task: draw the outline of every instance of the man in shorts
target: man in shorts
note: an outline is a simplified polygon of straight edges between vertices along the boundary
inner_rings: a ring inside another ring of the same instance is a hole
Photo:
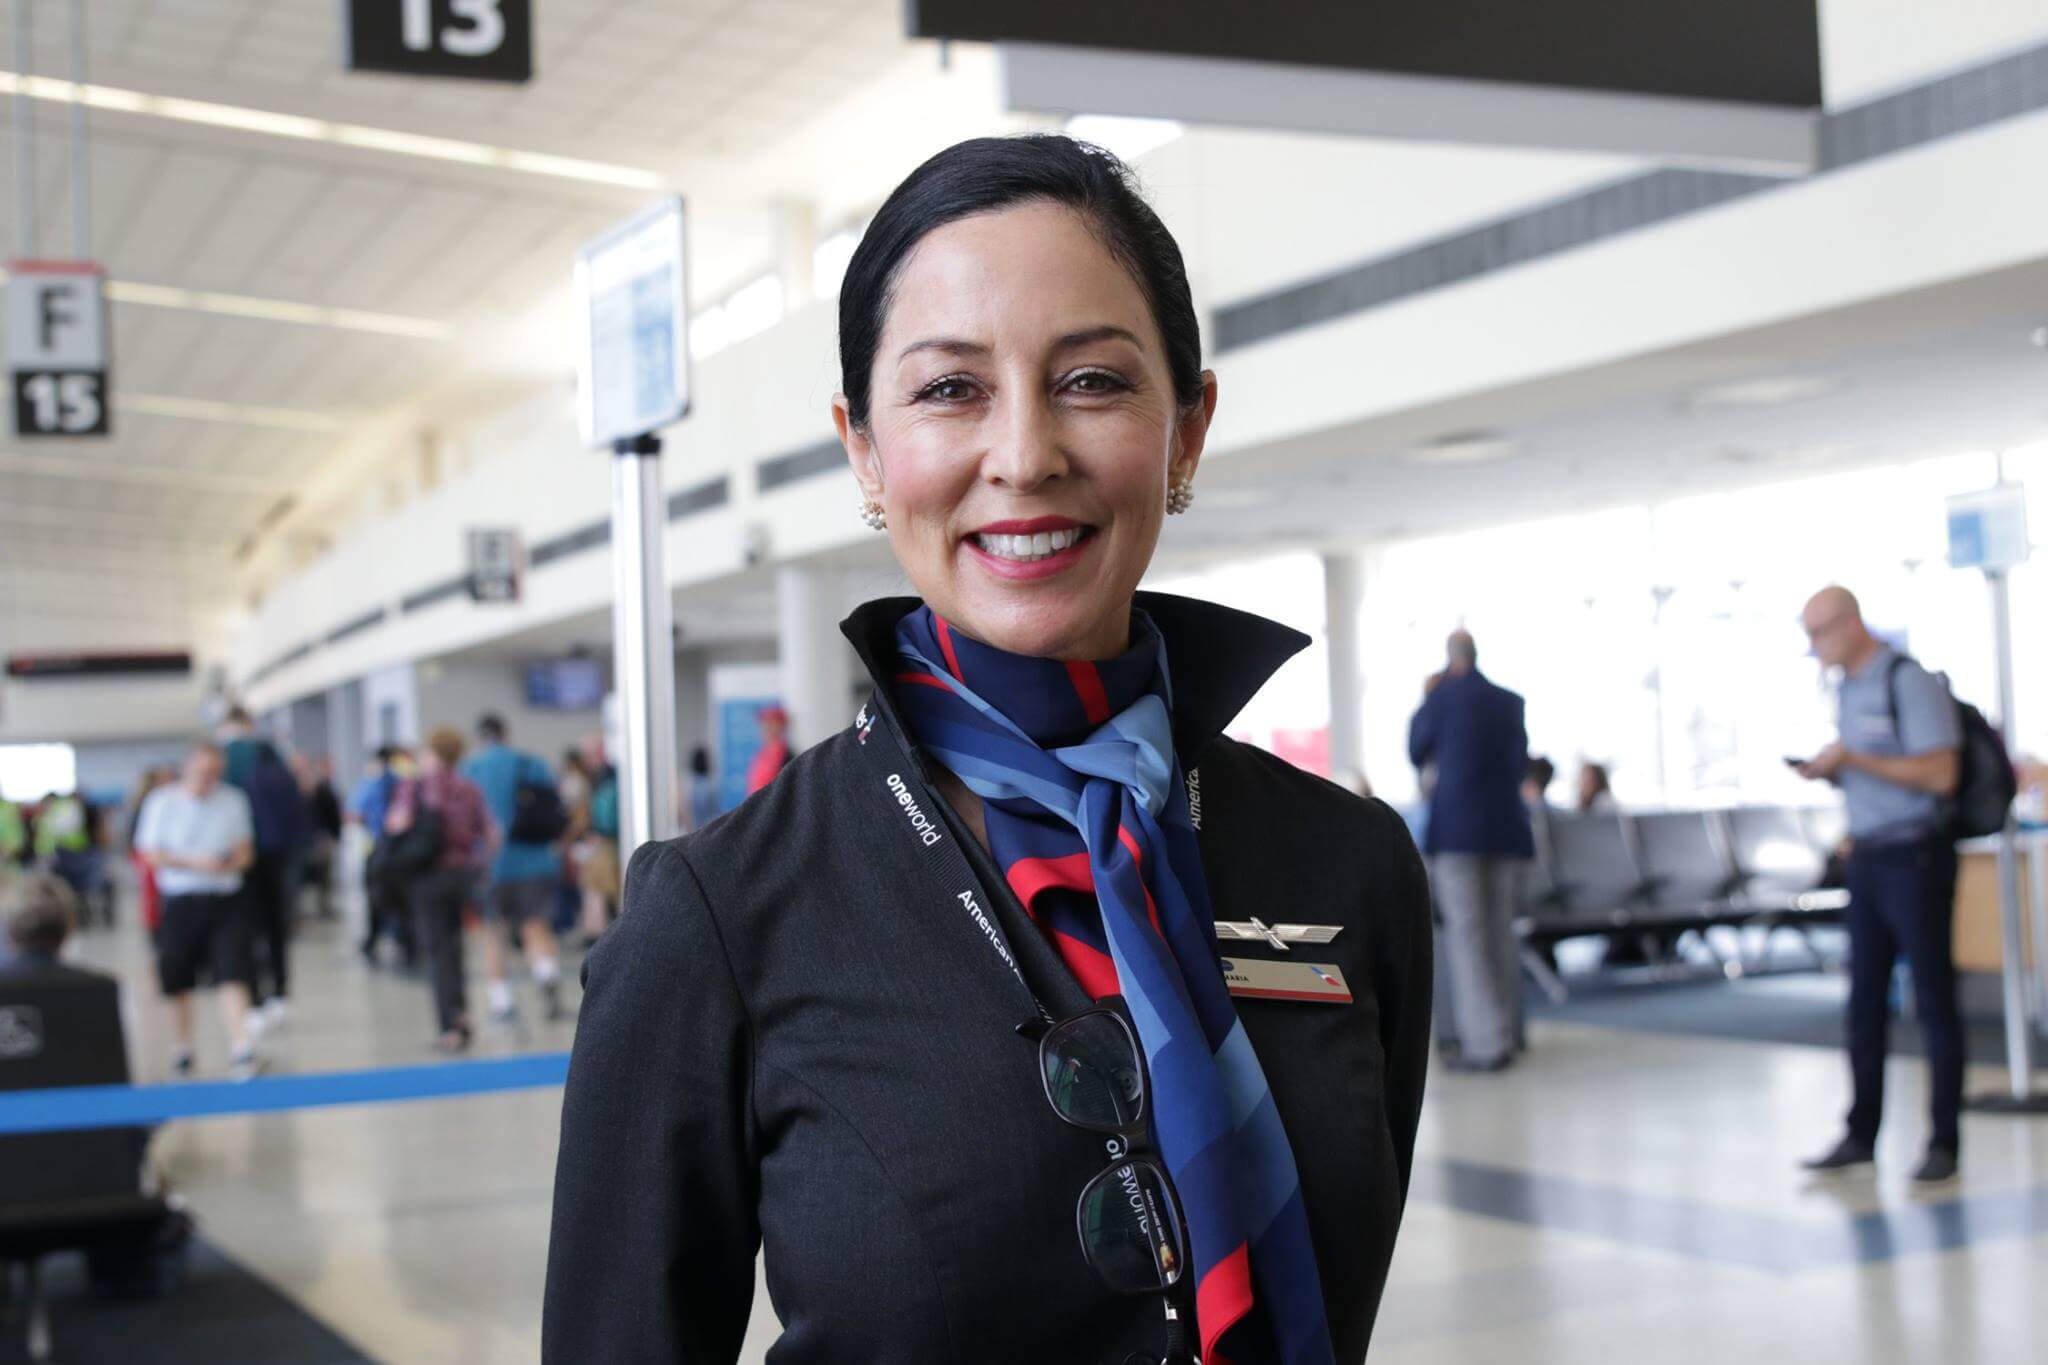
[[[516,1012],[507,961],[508,939],[518,939],[550,1020],[563,1017],[557,942],[550,922],[561,873],[559,855],[553,843],[527,843],[512,838],[522,787],[556,788],[554,775],[543,759],[510,746],[505,722],[495,714],[485,714],[476,725],[480,748],[462,764],[460,772],[478,786],[503,840],[491,864],[484,902],[488,1008],[493,1019],[506,1020]]]
[[[244,875],[254,861],[254,833],[249,801],[241,791],[222,782],[226,762],[218,746],[203,742],[194,746],[185,760],[180,781],[160,787],[145,800],[138,822],[134,846],[153,867],[164,904],[157,938],[159,982],[171,1008],[175,1044],[170,1066],[173,1076],[191,1076],[194,1067],[192,993],[204,968],[210,975],[231,1047],[230,1075],[242,1080],[261,1069],[247,1029],[252,971],[249,917],[242,895]]]

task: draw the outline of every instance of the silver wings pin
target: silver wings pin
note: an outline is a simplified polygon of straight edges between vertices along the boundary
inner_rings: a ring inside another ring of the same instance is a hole
[[[1331,942],[1341,933],[1342,926],[1281,923],[1269,925],[1256,917],[1246,921],[1216,921],[1215,926],[1217,937],[1224,940],[1263,942],[1281,951],[1288,951],[1290,943],[1304,943],[1321,944]]]

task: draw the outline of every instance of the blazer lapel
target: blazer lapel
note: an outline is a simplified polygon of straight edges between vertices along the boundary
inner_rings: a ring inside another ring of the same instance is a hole
[[[917,809],[939,821],[962,861],[955,863],[939,845],[921,846],[913,856],[920,901],[952,904],[939,931],[950,942],[964,944],[979,970],[999,972],[1018,984],[958,896],[961,889],[971,889],[994,920],[1024,979],[1016,999],[1026,1011],[1013,1022],[1021,1023],[1035,1014],[1034,1003],[1055,1019],[1064,1018],[1092,1004],[1008,886],[988,853],[929,779],[929,769],[920,751],[912,744],[884,694],[878,688],[855,721],[857,747],[870,753],[870,768],[879,771],[901,757],[910,760],[895,769]],[[953,886],[952,867],[959,867],[970,887]],[[892,843],[914,844],[902,831],[889,831]],[[889,762],[876,764],[875,756],[887,754]],[[903,822],[911,819],[905,807]]]

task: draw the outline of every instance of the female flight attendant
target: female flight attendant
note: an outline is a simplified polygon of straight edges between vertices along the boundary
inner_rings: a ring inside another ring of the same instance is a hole
[[[916,169],[876,214],[839,296],[842,385],[832,411],[875,529],[885,531],[918,597],[869,602],[843,626],[876,686],[850,728],[813,748],[728,818],[633,857],[623,918],[593,953],[565,1104],[543,1336],[550,1362],[735,1361],[749,1320],[758,1250],[781,1333],[767,1359],[787,1363],[1357,1362],[1364,1357],[1403,1205],[1423,1087],[1431,981],[1426,882],[1398,817],[1220,733],[1305,637],[1254,615],[1137,590],[1168,513],[1185,509],[1216,400],[1178,247],[1107,152],[1057,136],[962,142]]]

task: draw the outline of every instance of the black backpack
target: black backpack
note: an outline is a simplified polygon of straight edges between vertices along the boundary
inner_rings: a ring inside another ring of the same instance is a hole
[[[2017,777],[2002,737],[1977,707],[1955,697],[1944,674],[1935,674],[1956,707],[1962,739],[1959,751],[1959,770],[1956,790],[1949,799],[1951,834],[1958,840],[1996,834],[2003,830],[2018,790]],[[1895,729],[1897,724],[1896,674],[1907,658],[1897,655],[1887,671],[1887,693]]]
[[[379,839],[373,850],[371,871],[374,876],[401,884],[414,880],[432,871],[442,852],[445,827],[440,812],[427,806],[416,788],[413,794],[413,820],[405,830]]]
[[[522,771],[514,791],[514,811],[507,832],[508,842],[526,844],[550,844],[560,839],[569,827],[570,816],[553,781],[545,776],[535,778]]]

